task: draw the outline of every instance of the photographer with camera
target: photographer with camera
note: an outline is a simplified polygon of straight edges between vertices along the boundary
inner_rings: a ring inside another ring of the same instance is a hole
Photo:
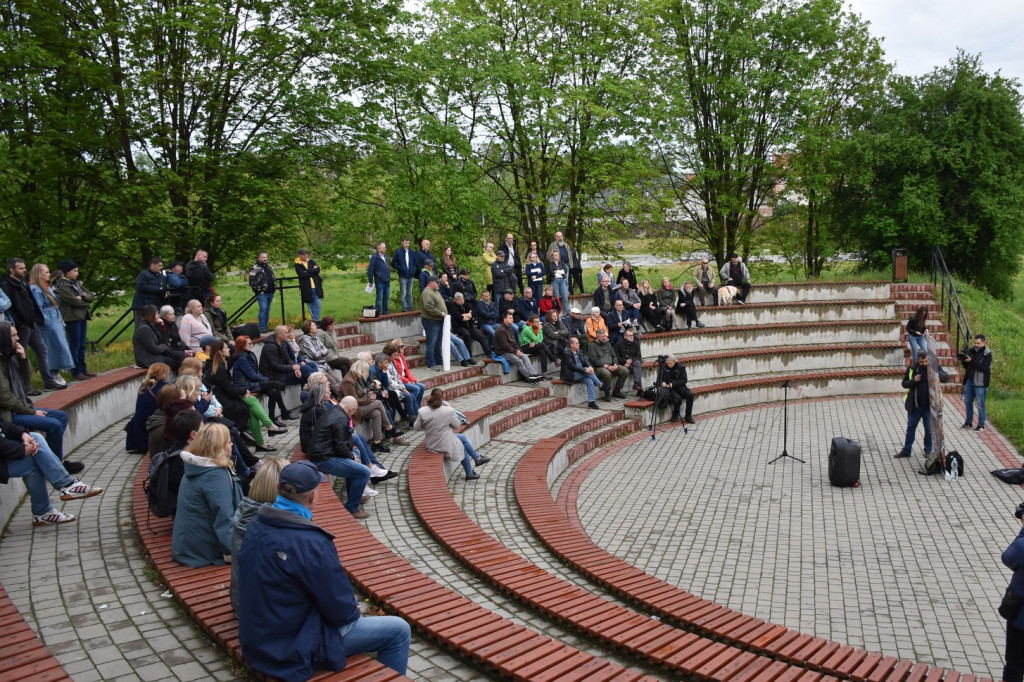
[[[692,419],[692,411],[694,396],[692,392],[687,386],[688,377],[684,365],[674,356],[669,355],[665,360],[664,368],[661,372],[661,381],[660,388],[664,388],[669,390],[665,397],[672,403],[672,414],[669,422],[679,422],[681,405],[685,400],[685,414],[683,418],[686,424],[694,424],[696,420]]]
[[[985,430],[986,411],[986,396],[991,376],[992,351],[986,346],[986,337],[982,334],[977,334],[974,338],[974,344],[972,348],[964,348],[957,356],[964,368],[964,385],[962,395],[966,410],[965,421],[961,428],[968,429],[972,427],[975,398],[978,406],[978,422],[975,431],[980,432]]]
[[[999,609],[1000,615],[1007,619],[1005,654],[1005,665],[1001,679],[1007,682],[1022,682],[1024,678],[1024,609],[1022,605],[1024,601],[1024,502],[1016,507],[1014,515],[1022,525],[1017,536],[1002,554],[1002,562],[1014,572]]]

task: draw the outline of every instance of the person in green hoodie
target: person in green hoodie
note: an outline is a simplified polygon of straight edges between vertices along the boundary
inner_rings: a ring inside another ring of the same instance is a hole
[[[231,451],[232,446],[229,429],[221,424],[209,423],[201,427],[189,448],[180,454],[184,465],[184,476],[180,485],[172,535],[172,556],[178,563],[193,567],[224,564],[230,562],[232,549],[233,517],[243,497],[241,488],[232,468]]]

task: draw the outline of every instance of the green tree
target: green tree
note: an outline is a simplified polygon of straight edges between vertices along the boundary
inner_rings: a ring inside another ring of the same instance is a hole
[[[980,58],[961,52],[946,65],[919,79],[893,78],[885,105],[874,113],[865,129],[853,137],[852,145],[867,172],[849,189],[844,203],[848,231],[875,260],[887,261],[890,248],[906,247],[917,265],[928,265],[932,246],[941,246],[949,267],[998,297],[1008,298],[1024,252],[1024,126],[1018,82],[983,72]]]
[[[828,66],[847,49],[847,35],[867,30],[843,11],[837,0],[664,0],[656,5],[659,38],[648,81],[658,87],[653,99],[657,104],[650,115],[663,166],[682,218],[692,226],[693,233],[721,262],[729,252],[749,250],[752,232],[759,226],[780,182],[785,179],[785,167],[773,164],[773,155],[794,148],[802,120],[814,110]]]

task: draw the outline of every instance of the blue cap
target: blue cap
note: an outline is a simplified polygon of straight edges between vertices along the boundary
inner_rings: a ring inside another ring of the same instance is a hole
[[[327,481],[327,477],[322,474],[313,463],[306,461],[290,462],[281,470],[279,478],[279,491],[289,493],[303,493],[313,490],[321,483]]]

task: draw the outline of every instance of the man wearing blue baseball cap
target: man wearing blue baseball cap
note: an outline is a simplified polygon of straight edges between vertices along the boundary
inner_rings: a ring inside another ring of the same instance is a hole
[[[317,669],[343,670],[347,655],[376,651],[380,662],[404,676],[409,653],[410,627],[402,618],[391,616],[362,617],[350,582],[343,568],[331,535],[311,521],[321,483],[327,480],[312,463],[304,461],[288,463],[280,473],[277,501],[263,506],[250,526],[235,560],[239,565],[239,637],[243,655],[254,670],[271,677],[287,681],[308,680]]]

